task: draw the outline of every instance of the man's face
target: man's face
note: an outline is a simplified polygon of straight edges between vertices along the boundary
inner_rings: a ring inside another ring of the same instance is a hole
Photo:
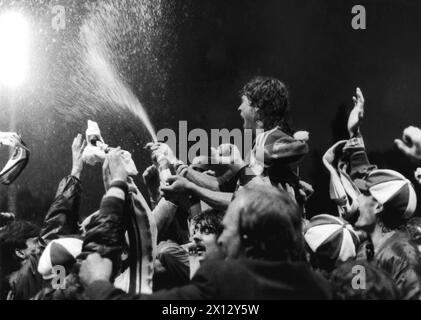
[[[217,259],[221,258],[221,253],[219,248],[217,244],[217,236],[215,231],[212,226],[207,225],[205,221],[197,223],[193,226],[192,237],[192,241],[194,244],[194,248],[195,252],[201,255],[202,259],[211,260]]]
[[[28,238],[26,241],[26,246],[28,246],[24,249],[21,249],[16,251],[16,255],[23,260],[28,258],[29,256],[33,255],[37,255],[41,253],[41,248],[37,237],[31,237],[33,238]]]
[[[242,118],[244,122],[243,125],[244,129],[253,129],[253,130],[257,129],[257,117],[256,108],[252,107],[249,100],[246,96],[242,96],[242,102],[238,109]]]
[[[356,227],[365,231],[369,232],[373,231],[374,227],[376,223],[376,216],[381,210],[381,206],[377,200],[372,196],[368,194],[362,194],[358,197],[359,211],[359,217],[355,225]]]
[[[218,240],[218,245],[220,246],[221,250],[227,258],[240,258],[243,254],[243,249],[239,227],[240,218],[241,200],[240,196],[230,203],[222,223],[223,227],[223,231],[221,235]]]

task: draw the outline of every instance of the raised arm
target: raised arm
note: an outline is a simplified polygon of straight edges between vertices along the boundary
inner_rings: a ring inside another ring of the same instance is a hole
[[[78,234],[78,211],[82,189],[80,180],[80,176],[83,169],[83,165],[82,154],[85,147],[86,143],[80,134],[73,140],[72,149],[72,166],[71,175],[67,176],[60,183],[55,198],[46,215],[43,227],[40,233],[40,236],[45,242],[56,238],[61,235]]]
[[[127,178],[127,173],[124,167],[121,156],[121,150],[115,149],[108,154],[103,166],[104,175],[109,175],[110,187],[102,199],[99,214],[94,216],[88,225],[83,244],[83,253],[91,252],[89,253],[97,252],[103,256],[110,258],[115,262],[118,261],[123,249],[125,231],[124,220],[124,214],[125,201],[128,193]]]
[[[212,207],[216,209],[226,210],[232,198],[232,193],[228,193],[213,191],[199,186],[184,178],[180,176],[171,176],[168,181],[170,185],[161,187],[161,190],[166,198],[170,198],[174,196],[174,194],[181,193],[187,193],[192,194]]]

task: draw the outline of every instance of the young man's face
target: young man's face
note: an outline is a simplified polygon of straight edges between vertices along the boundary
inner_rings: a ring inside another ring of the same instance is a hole
[[[240,111],[240,115],[244,121],[243,125],[244,129],[250,129],[254,130],[257,129],[257,115],[256,108],[252,107],[249,100],[246,96],[242,96],[242,102],[238,109]]]
[[[363,230],[367,232],[371,232],[374,228],[376,223],[376,219],[377,214],[381,211],[381,205],[372,195],[366,194],[362,194],[358,197],[359,211],[359,217],[355,225],[358,228]]]
[[[223,231],[221,235],[218,240],[218,244],[226,258],[238,258],[242,256],[243,250],[240,232],[239,228],[241,203],[240,197],[233,200],[229,206],[226,213],[222,223],[223,227]]]

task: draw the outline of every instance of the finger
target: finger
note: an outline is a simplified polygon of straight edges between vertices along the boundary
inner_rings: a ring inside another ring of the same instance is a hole
[[[184,176],[187,170],[188,170],[188,166],[186,164],[185,166],[181,166],[178,168],[176,173],[178,174],[176,175],[183,176]]]
[[[299,193],[302,198],[306,198],[307,196],[306,192],[304,190],[300,189],[299,192]]]
[[[209,170],[208,170],[203,173],[210,176],[215,176],[216,175],[215,171]]]
[[[83,139],[81,148],[81,152],[83,152],[87,145],[87,141]]]
[[[295,191],[293,187],[287,183],[286,182],[286,186],[288,193],[289,193],[293,196],[295,197]]]
[[[165,194],[169,193],[173,193],[174,189],[172,186],[168,185],[161,184],[161,185],[160,189],[162,194],[165,196]]]
[[[109,165],[108,157],[106,157],[103,164],[103,171],[106,171]]]
[[[75,146],[79,146],[80,144],[80,139],[79,134],[74,138],[73,142]]]
[[[356,91],[358,99],[362,102],[364,102],[364,98],[363,95],[362,90],[358,87]]]
[[[405,134],[410,137],[413,142],[417,136],[421,135],[421,131],[420,129],[416,127],[410,126],[403,132],[407,133]]]
[[[407,127],[403,132],[402,139],[405,144],[409,146],[412,146],[413,142],[412,141],[411,127]]]
[[[169,176],[167,179],[167,183],[172,183],[178,180],[180,178],[177,176]]]
[[[149,166],[144,172],[143,174],[146,175],[150,174],[151,171],[153,166]]]
[[[407,155],[411,155],[412,154],[411,150],[413,150],[405,144],[402,140],[397,139],[396,138],[395,143],[399,150],[400,150]]]

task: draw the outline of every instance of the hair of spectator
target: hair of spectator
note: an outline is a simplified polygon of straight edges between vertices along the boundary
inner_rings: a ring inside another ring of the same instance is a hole
[[[9,275],[12,272],[17,270],[20,266],[20,262],[15,252],[18,249],[25,249],[27,246],[26,241],[30,238],[36,237],[39,235],[40,229],[38,226],[28,221],[16,220],[9,224],[2,230],[0,232],[0,255],[2,258],[2,275],[5,276]]]
[[[251,106],[257,108],[258,117],[263,123],[265,129],[270,129],[279,126],[286,134],[293,134],[288,121],[290,105],[289,104],[289,95],[288,90],[284,83],[274,78],[268,77],[262,77],[255,77],[244,86],[240,92],[240,96],[245,96],[250,100]]]
[[[202,227],[205,226],[211,229],[218,236],[222,233],[223,229],[222,222],[224,212],[219,210],[214,209],[210,209],[200,213],[192,218],[192,225],[196,225],[200,224]]]
[[[304,259],[304,241],[302,233],[301,211],[287,193],[280,191],[272,186],[260,185],[254,185],[251,187],[246,187],[240,191],[242,202],[240,212],[239,227],[243,244],[249,257],[275,261],[300,261]]]

